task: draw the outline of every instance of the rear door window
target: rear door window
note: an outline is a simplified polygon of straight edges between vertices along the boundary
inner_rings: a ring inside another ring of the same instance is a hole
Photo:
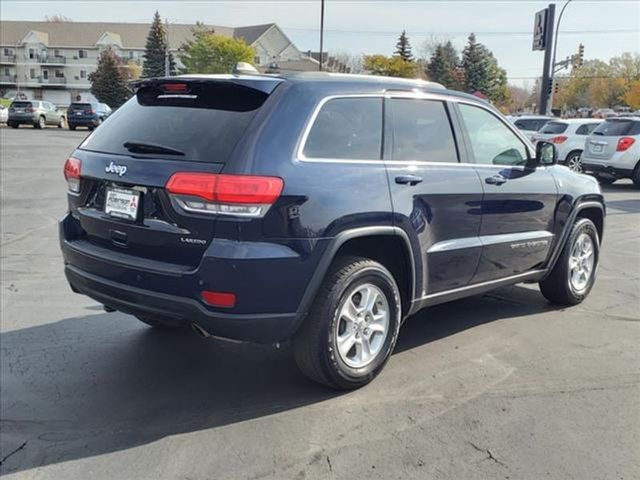
[[[321,108],[310,130],[302,153],[306,158],[325,159],[343,159],[376,160],[381,159],[382,133],[382,98],[366,97],[362,98],[337,98],[327,101]]]
[[[158,87],[142,87],[137,94],[105,120],[105,128],[98,129],[81,145],[82,149],[108,153],[130,155],[132,151],[131,145],[137,145],[136,155],[152,155],[156,158],[166,158],[200,162],[225,163],[268,95],[246,87],[219,82],[193,84],[187,94],[162,92]]]
[[[629,120],[607,120],[597,126],[593,133],[594,135],[609,136],[614,136],[635,135],[640,134],[640,122]]]
[[[544,127],[538,132],[544,134],[558,134],[563,133],[568,129],[568,124],[560,122],[547,122]]]
[[[440,101],[394,98],[388,101],[391,112],[392,146],[391,153],[391,160],[404,161],[419,161],[457,163],[458,159],[456,146],[450,121],[444,103]]]

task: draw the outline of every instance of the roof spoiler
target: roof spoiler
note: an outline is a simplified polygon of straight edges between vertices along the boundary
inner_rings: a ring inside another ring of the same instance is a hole
[[[130,82],[129,84],[134,91],[144,87],[158,87],[169,84],[197,84],[204,85],[212,83],[222,83],[231,84],[259,91],[267,95],[271,94],[274,89],[285,80],[283,78],[267,75],[178,75],[180,76],[160,77],[141,79]]]

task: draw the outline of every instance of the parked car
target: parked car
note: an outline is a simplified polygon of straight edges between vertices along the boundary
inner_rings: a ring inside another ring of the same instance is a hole
[[[67,112],[69,129],[74,130],[80,126],[86,127],[90,130],[92,130],[103,122],[112,112],[109,106],[103,103],[93,102],[74,102],[69,107]]]
[[[615,111],[613,109],[609,108],[602,108],[597,110],[592,114],[593,118],[597,118],[604,119],[614,117],[617,115]]]
[[[45,101],[33,100],[24,101],[22,100],[14,100],[9,107],[7,125],[13,128],[17,128],[22,124],[29,124],[36,128],[42,129],[49,125],[55,125],[63,129],[66,125],[66,119],[65,112],[59,109],[50,102]]]
[[[516,117],[511,117],[510,119],[515,126],[524,133],[527,138],[531,140],[532,136],[540,130],[549,120],[554,118],[549,116],[533,115],[523,115]]]
[[[265,343],[292,341],[294,358],[304,374],[323,384],[342,389],[358,388],[374,379],[393,351],[403,319],[426,307],[521,282],[539,282],[543,295],[552,302],[572,306],[585,299],[594,284],[605,208],[597,180],[556,166],[555,145],[539,141],[536,148],[490,104],[476,97],[424,81],[319,73],[287,75],[200,75],[140,80],[134,85],[137,93],[76,149],[63,167],[68,186],[68,212],[59,224],[66,276],[73,290],[101,302],[107,311],[125,312],[156,328],[190,327],[201,335]]]
[[[640,188],[640,117],[623,117],[621,118],[609,118],[597,127],[587,139],[582,157],[582,166],[585,171],[595,174],[602,183],[612,183],[621,178],[631,178],[636,187]]]
[[[7,123],[8,119],[8,108],[3,105],[0,105],[0,123]]]
[[[573,170],[578,172],[582,172],[581,162],[580,158],[584,147],[586,137],[603,121],[596,119],[567,119],[563,120],[554,120],[550,121],[543,126],[540,131],[532,136],[532,140],[534,144],[540,141],[550,142],[556,145],[559,162],[564,164]]]

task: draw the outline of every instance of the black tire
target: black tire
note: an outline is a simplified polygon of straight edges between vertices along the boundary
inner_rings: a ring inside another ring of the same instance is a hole
[[[565,161],[565,165],[573,171],[581,173],[583,170],[581,162],[581,157],[582,151],[578,150],[570,152],[567,156]]]
[[[547,277],[539,283],[540,289],[544,297],[552,303],[563,305],[575,305],[581,303],[587,296],[592,288],[596,278],[599,256],[599,239],[597,230],[592,221],[586,218],[579,218],[573,226],[571,232],[553,269]],[[583,233],[591,237],[594,258],[594,262],[586,286],[578,290],[574,285],[570,279],[571,272],[570,263],[570,258],[577,241]]]
[[[76,130],[76,125],[68,124],[68,129],[74,131]]]
[[[632,180],[636,188],[640,189],[640,161],[639,161],[635,168],[633,173],[632,176]]]
[[[15,122],[8,122],[8,126],[15,129],[19,128],[19,123]]]
[[[93,131],[95,127],[93,126],[89,126],[87,127],[89,131]]]
[[[401,305],[400,294],[395,280],[391,273],[381,264],[372,260],[360,257],[342,257],[335,262],[325,278],[308,316],[293,339],[293,351],[296,362],[303,374],[315,381],[333,388],[345,390],[359,388],[370,382],[380,373],[394,349],[401,321]],[[367,364],[357,369],[348,365],[337,351],[337,336],[341,323],[340,312],[346,301],[353,299],[352,295],[358,286],[372,285],[383,295],[388,307],[388,326],[386,336],[381,342],[378,351]]]
[[[173,330],[181,328],[185,325],[177,321],[169,321],[161,319],[161,318],[145,316],[135,316],[138,320],[154,328],[161,330]]]
[[[58,126],[58,128],[62,128],[61,129],[65,128],[66,124],[66,119],[63,117],[61,117]]]
[[[46,126],[46,120],[44,116],[41,116],[37,119],[39,120],[35,123],[34,124],[34,128],[39,129],[44,129]]]
[[[596,178],[601,185],[610,185],[617,181],[617,178],[610,176],[608,176],[596,175]]]

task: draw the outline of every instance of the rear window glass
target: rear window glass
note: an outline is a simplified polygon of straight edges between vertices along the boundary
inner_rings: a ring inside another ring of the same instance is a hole
[[[522,119],[515,122],[516,127],[521,130],[534,131],[538,131],[541,127],[547,123],[547,119]]]
[[[606,120],[597,127],[593,132],[594,135],[611,136],[636,135],[640,133],[640,122],[629,120]]]
[[[458,163],[457,152],[451,126],[443,102],[437,101],[405,99],[390,99],[392,117],[393,138],[392,160],[409,161],[415,160],[420,161]]]
[[[188,94],[167,94],[154,87],[144,87],[132,98],[105,120],[104,126],[89,136],[81,146],[82,149],[116,154],[139,155],[202,162],[225,163],[268,95],[249,88],[235,85],[211,83],[207,85],[201,84],[191,87]],[[132,149],[131,145],[136,145],[141,148]]]
[[[82,109],[91,108],[92,106],[92,104],[88,103],[72,103],[69,107],[69,109]]]
[[[11,105],[11,107],[18,108],[23,108],[32,107],[32,103],[30,102],[26,102],[21,101],[17,102],[13,102]]]
[[[544,126],[540,131],[540,133],[547,134],[556,134],[563,133],[567,130],[568,124],[559,122],[547,122]]]
[[[598,124],[599,123],[590,123],[588,124],[584,124],[579,127],[576,131],[577,136],[578,135],[587,135],[594,131]]]
[[[308,136],[303,152],[304,156],[308,158],[377,160],[381,158],[382,126],[382,98],[336,98],[325,103],[318,114]]]

